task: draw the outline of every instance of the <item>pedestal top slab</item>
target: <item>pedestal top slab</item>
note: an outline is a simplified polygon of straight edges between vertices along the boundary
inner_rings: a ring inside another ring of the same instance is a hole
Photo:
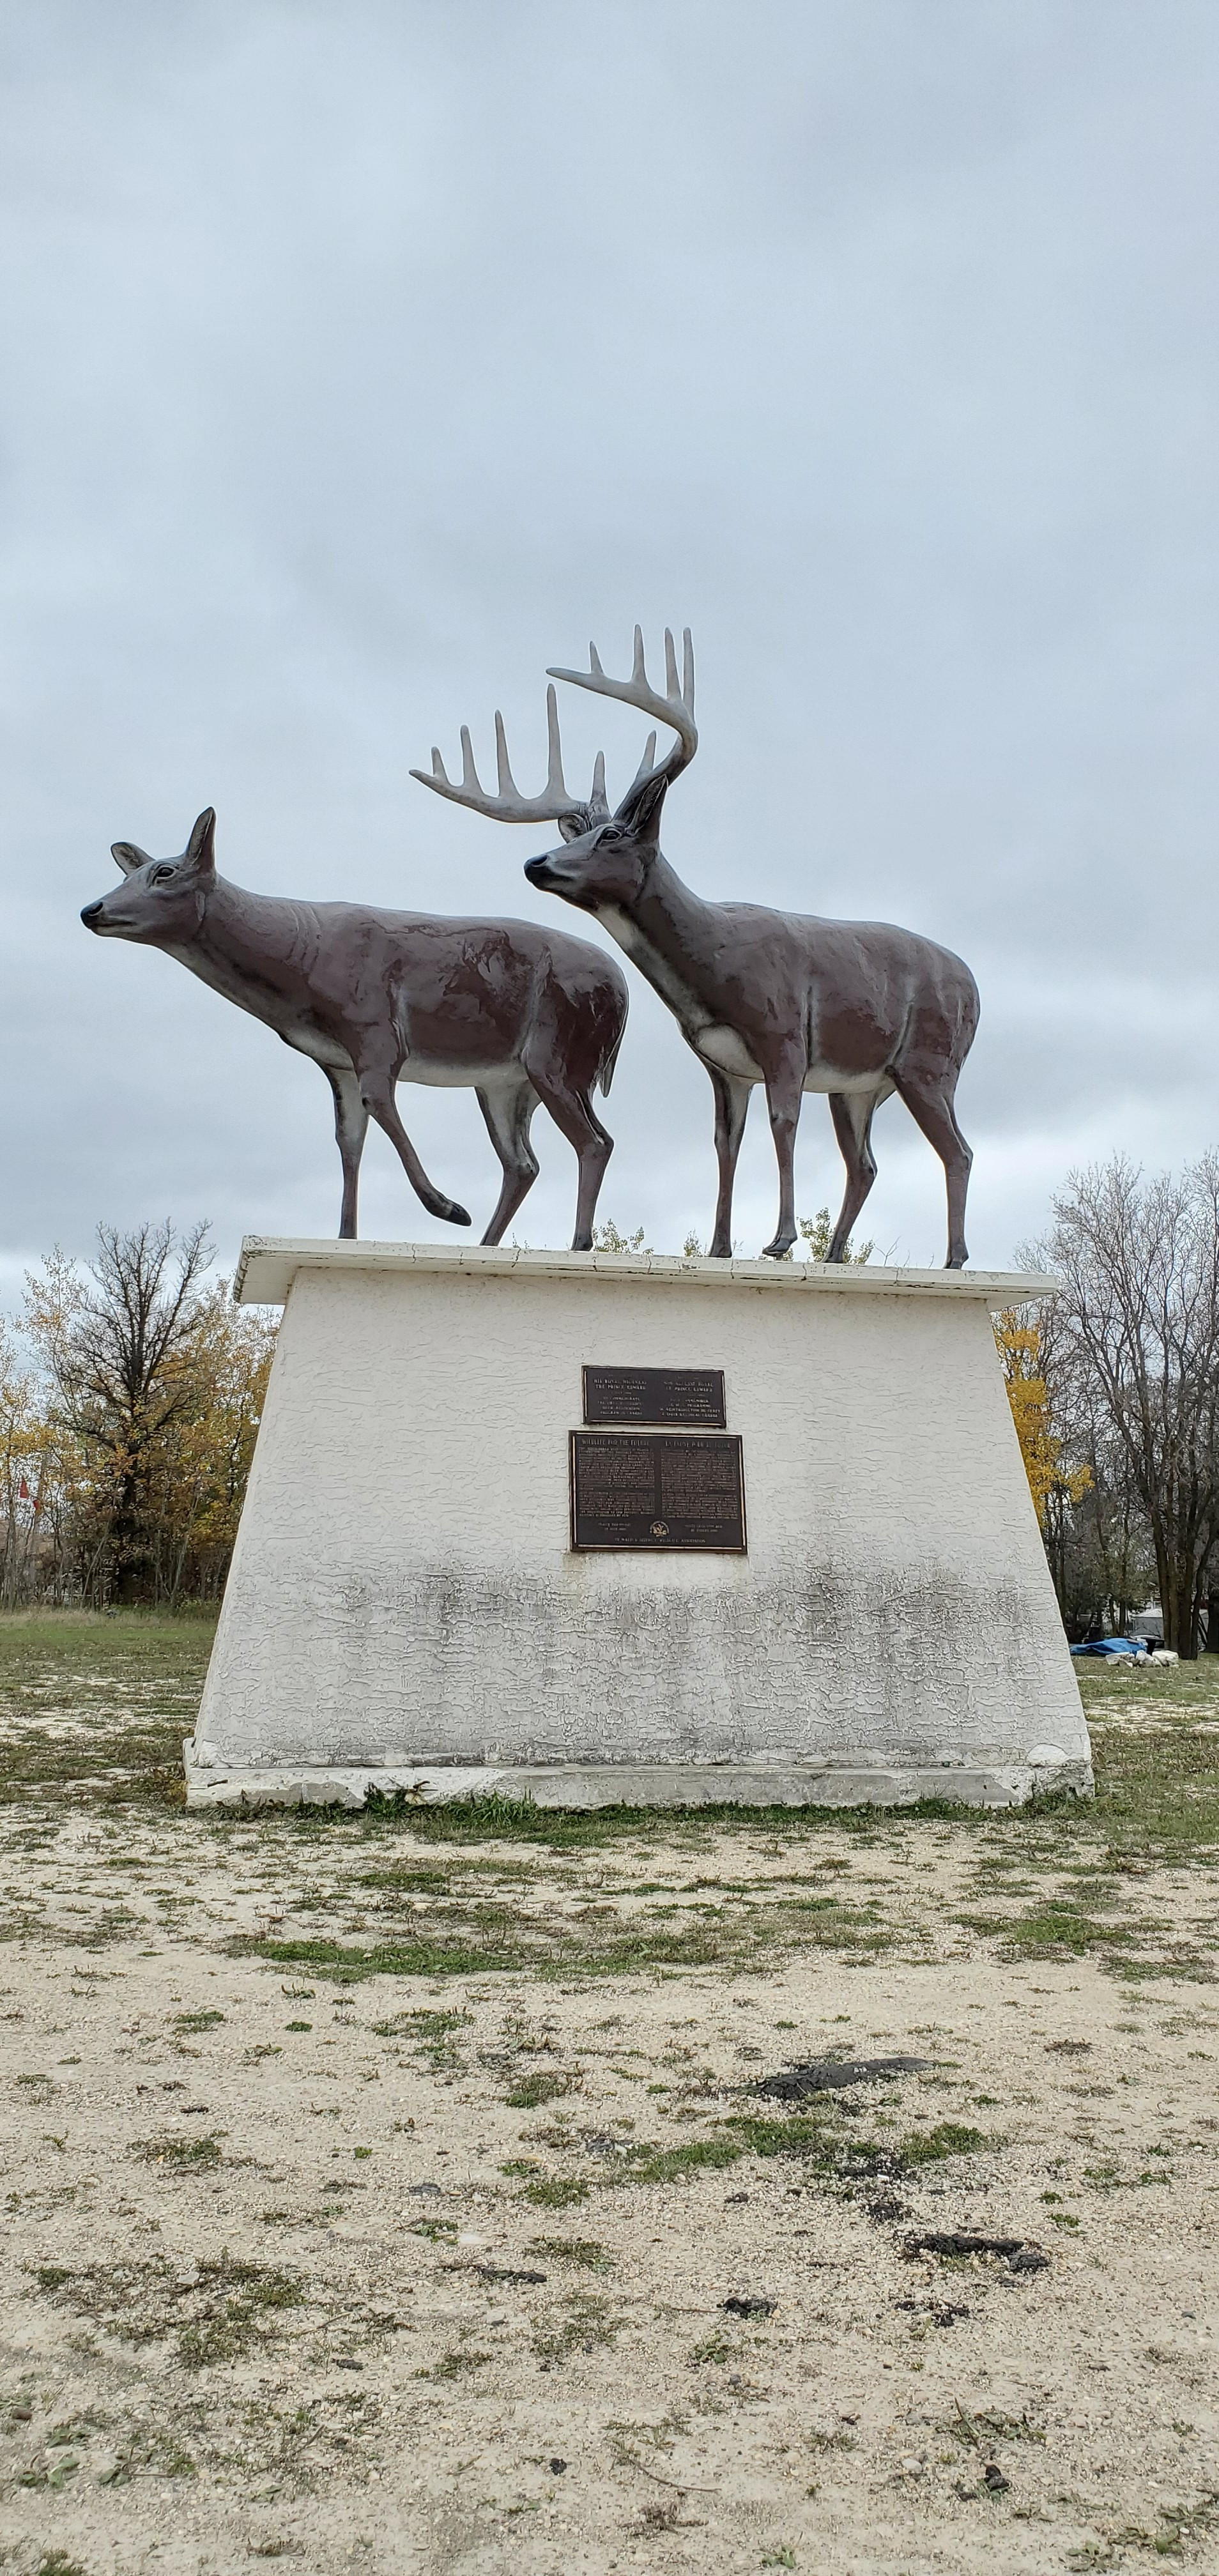
[[[974,1300],[995,1312],[1052,1293],[1059,1283],[1051,1274],[814,1263],[795,1260],[686,1258],[681,1255],[533,1250],[505,1247],[247,1236],[243,1242],[232,1288],[235,1302],[282,1305],[300,1271],[411,1271],[438,1274],[631,1281],[721,1289],[745,1286],[779,1292],[932,1297]]]

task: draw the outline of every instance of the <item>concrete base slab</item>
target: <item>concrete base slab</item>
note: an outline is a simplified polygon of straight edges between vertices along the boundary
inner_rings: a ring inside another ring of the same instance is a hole
[[[931,1800],[1006,1808],[1051,1791],[1090,1792],[1092,1775],[1084,1762],[970,1769],[803,1768],[732,1765],[579,1765],[508,1769],[450,1767],[392,1770],[351,1767],[212,1772],[195,1765],[187,1742],[187,1807],[251,1810],[268,1806],[316,1805],[361,1811],[372,1797],[403,1800],[420,1807],[491,1795],[530,1803],[544,1809],[589,1810],[613,1806],[646,1809],[732,1805],[766,1807],[874,1805],[893,1808]]]
[[[928,1798],[1010,1806],[1043,1785],[1090,1787],[1090,1747],[996,1354],[990,1315],[1049,1284],[1022,1276],[405,1245],[253,1241],[243,1248],[238,1295],[287,1305],[187,1777],[190,1805],[363,1802],[370,1788],[423,1801],[494,1792],[548,1806],[907,1803]],[[723,1371],[728,1433],[742,1441],[746,1547],[735,1553],[647,1546],[586,1550],[573,1545],[568,1466],[586,1369]]]

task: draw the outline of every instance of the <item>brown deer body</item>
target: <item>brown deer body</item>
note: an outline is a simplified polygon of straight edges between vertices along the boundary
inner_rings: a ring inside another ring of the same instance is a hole
[[[953,1095],[980,1016],[975,980],[959,957],[918,935],[890,925],[832,921],[742,904],[709,904],[688,889],[660,853],[658,835],[663,796],[696,750],[692,649],[687,631],[681,684],[671,637],[666,633],[667,691],[650,688],[638,627],[631,680],[610,681],[592,647],[589,672],[555,671],[550,675],[627,703],[673,727],[678,740],[665,761],[654,766],[655,733],[628,794],[611,815],[599,757],[591,797],[584,805],[563,793],[554,690],[549,691],[551,758],[547,793],[525,813],[511,809],[506,751],[499,717],[501,795],[482,795],[464,731],[465,767],[461,784],[449,782],[436,752],[431,773],[413,772],[436,791],[504,820],[540,819],[542,811],[559,823],[564,846],[528,862],[525,873],[533,884],[596,916],[665,1001],[713,1081],[719,1181],[711,1254],[730,1255],[733,1182],[752,1086],[764,1086],[781,1181],[778,1226],[765,1252],[781,1258],[795,1243],[794,1146],[803,1092],[826,1092],[848,1179],[828,1258],[842,1261],[853,1225],[876,1178],[870,1129],[876,1108],[896,1091],[944,1163],[948,1202],[948,1267],[965,1265],[964,1218],[971,1154],[956,1121]]]
[[[176,861],[155,861],[132,844],[113,845],[125,883],[81,912],[92,931],[159,947],[320,1065],[331,1086],[343,1176],[340,1238],[356,1237],[359,1166],[370,1115],[388,1135],[419,1198],[433,1216],[468,1226],[469,1214],[430,1183],[398,1115],[395,1086],[401,1081],[474,1089],[504,1176],[485,1242],[497,1244],[538,1173],[529,1128],[540,1100],[577,1153],[579,1177],[574,1249],[590,1248],[595,1205],[613,1142],[592,1109],[592,1089],[608,1091],[629,1005],[624,977],[600,949],[528,923],[437,917],[344,903],[314,903],[254,895],[218,877],[214,859],[214,814],[210,808],[197,820],[186,852]]]

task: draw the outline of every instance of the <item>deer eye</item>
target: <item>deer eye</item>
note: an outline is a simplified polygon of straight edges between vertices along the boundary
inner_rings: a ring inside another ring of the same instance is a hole
[[[154,870],[150,880],[151,884],[160,884],[171,880],[176,872],[175,865],[168,863],[163,863]]]

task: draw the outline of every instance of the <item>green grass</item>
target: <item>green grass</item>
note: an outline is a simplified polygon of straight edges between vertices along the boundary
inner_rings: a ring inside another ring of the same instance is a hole
[[[300,2305],[304,2295],[301,2285],[287,2272],[252,2262],[235,2260],[226,2253],[220,2261],[200,2264],[205,2300],[211,2293],[207,2312],[181,2329],[178,2339],[179,2357],[185,2367],[198,2369],[238,2358],[256,2342],[267,2314]]]
[[[130,2150],[144,2162],[176,2172],[193,2172],[215,2169],[222,2161],[221,2133],[200,2134],[165,2133],[141,2142]]]
[[[608,2300],[580,2291],[568,2301],[566,2314],[551,2318],[533,2330],[533,2350],[536,2358],[552,2368],[563,2363],[577,2352],[588,2352],[611,2345],[625,2323],[625,2318],[614,2314]]]
[[[910,2132],[893,2150],[904,2170],[911,2170],[948,2158],[991,2150],[998,2142],[980,2131],[964,2124],[945,2122],[926,2132]]]
[[[94,1799],[134,1798],[172,1807],[185,1804],[180,1745],[193,1724],[207,1669],[215,1623],[215,1612],[168,1617],[135,1612],[114,1615],[67,1611],[0,1614],[0,1802],[42,1787],[59,1791],[89,1785]]]
[[[464,1977],[489,1971],[519,1968],[527,1963],[527,1954],[505,1942],[491,1946],[476,1946],[467,1941],[423,1938],[379,1944],[372,1948],[325,1939],[280,1941],[241,1935],[223,1945],[229,1956],[259,1958],[282,1966],[305,1965],[313,1974],[341,1983],[355,1983],[381,1975],[413,1978]]]
[[[275,2313],[300,2305],[305,2292],[293,2273],[232,2256],[226,2248],[218,2258],[204,2260],[180,2272],[166,2256],[148,2261],[74,2267],[41,2265],[33,2274],[39,2288],[50,2300],[97,2324],[118,2340],[140,2345],[173,2340],[182,2366],[195,2370],[238,2359],[264,2338],[267,2323]]]
[[[765,1891],[758,1900],[746,1895],[733,1904],[697,1905],[694,1921],[651,1920],[627,1920],[617,1931],[566,1914],[552,1903],[527,1914],[517,1900],[496,1904],[478,1895],[449,1901],[447,1922],[439,1905],[433,1909],[433,1928],[368,1944],[325,1937],[283,1939],[255,1934],[234,1935],[224,1946],[230,1956],[257,1958],[346,1984],[381,1976],[431,1979],[526,1971],[539,1978],[600,1980],[695,1970],[742,1970],[815,1948],[868,1959],[890,1947],[895,1934],[875,1905],[850,1905],[836,1898],[785,1898]],[[383,2037],[398,2034],[386,2021],[374,2026]]]
[[[408,2039],[413,2042],[418,2057],[436,2072],[461,2068],[463,2061],[457,2042],[457,2034],[473,2020],[464,2008],[446,2010],[422,2009],[400,2013],[371,2025],[375,2034],[385,2039]]]
[[[731,2167],[747,2157],[799,2157],[829,2183],[851,2187],[862,2177],[877,2173],[892,2177],[956,2157],[995,2149],[1001,2142],[970,2126],[948,2121],[901,2138],[859,2136],[853,2120],[843,2119],[840,2107],[830,2104],[820,2113],[773,2117],[731,2114],[715,2133],[668,2147],[655,2140],[619,2137],[617,2153],[587,2180],[539,2173],[531,2159],[516,2159],[500,2167],[504,2175],[523,2179],[522,2199],[536,2206],[564,2207],[587,2200],[593,2191],[609,2191],[644,2185],[670,2186]]]
[[[571,2074],[531,2073],[517,2079],[504,2098],[508,2106],[518,2108],[536,2108],[566,2095],[578,2086],[579,2077]]]
[[[611,2268],[613,2259],[596,2240],[555,2238],[547,2236],[529,2239],[526,2250],[532,2255],[573,2262],[582,2268],[598,2272]]]
[[[1102,1666],[1075,1665],[1085,1712],[1092,1727],[1097,1793],[1092,1811],[1093,1833],[1102,1839],[1112,1863],[1141,1858],[1178,1861],[1219,1855],[1219,1735],[1200,1731],[1219,1716],[1219,1657],[1204,1656],[1193,1665],[1139,1671],[1119,1682]]]
[[[603,2187],[633,2183],[667,2183],[688,2178],[699,2171],[720,2169],[739,2160],[742,2150],[735,2140],[724,2136],[689,2140],[676,2148],[668,2149],[649,2142],[631,2143],[628,2158],[598,2179]]]
[[[522,2195],[525,2201],[536,2207],[558,2209],[578,2205],[590,2197],[590,2186],[583,2181],[553,2176],[542,2176],[527,2182]],[[507,2172],[511,2169],[506,2165],[502,2170]]]
[[[737,2151],[765,2158],[778,2155],[802,2157],[827,2176],[847,2176],[871,2168],[891,2173],[911,2170],[952,2157],[984,2151],[999,2143],[973,2127],[946,2121],[927,2131],[912,2131],[902,2138],[859,2135],[853,2121],[839,2126],[840,2116],[832,2105],[820,2113],[794,2114],[788,2118],[734,2114],[726,2125],[739,2144]]]

